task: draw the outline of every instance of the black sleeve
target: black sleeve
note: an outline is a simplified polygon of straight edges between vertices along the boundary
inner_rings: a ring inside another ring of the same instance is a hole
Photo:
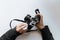
[[[42,35],[43,40],[54,40],[54,39],[51,32],[50,31],[47,25],[46,25],[44,29],[40,30]]]
[[[16,32],[16,28],[12,29],[11,29],[4,34],[4,35],[0,37],[0,40],[15,40],[17,36],[21,34],[21,33]]]

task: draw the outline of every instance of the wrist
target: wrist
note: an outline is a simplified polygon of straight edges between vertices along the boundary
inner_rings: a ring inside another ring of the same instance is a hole
[[[17,32],[16,27],[13,29],[14,33],[16,33],[16,35],[20,35],[22,33]]]
[[[46,27],[43,25],[41,25],[37,28],[40,29],[44,29]]]

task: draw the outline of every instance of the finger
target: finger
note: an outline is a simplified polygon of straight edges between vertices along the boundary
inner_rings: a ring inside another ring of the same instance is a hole
[[[28,25],[23,25],[26,26],[22,28],[22,33],[25,33],[27,30]]]
[[[19,27],[23,26],[23,23],[21,23],[16,26]]]
[[[16,26],[22,26],[26,23],[21,23]]]
[[[24,24],[24,25],[20,27],[23,28],[24,28],[28,26],[28,24]]]
[[[22,33],[23,29],[19,29],[21,30],[18,32]]]
[[[41,18],[42,14],[37,14],[34,16],[40,16]]]
[[[22,33],[28,32],[27,31],[27,30],[23,30]]]
[[[22,30],[25,28],[21,28],[19,32],[22,33],[24,33],[28,30]]]
[[[17,27],[19,29],[23,28],[29,25],[25,23],[25,24],[22,25]]]
[[[25,27],[26,26],[22,26],[18,28],[19,31]]]
[[[43,15],[41,14],[37,14],[34,16],[40,16],[40,21],[43,20]]]
[[[21,23],[16,26],[19,27],[19,28],[25,25],[28,25],[25,23]]]
[[[19,31],[23,29],[24,30],[26,29],[24,29],[25,27],[27,30],[27,25],[23,25],[25,26],[21,26],[19,29],[18,27]]]
[[[19,31],[24,27],[26,26],[18,26],[15,28]]]
[[[23,32],[23,28],[20,28],[19,31],[21,34]]]

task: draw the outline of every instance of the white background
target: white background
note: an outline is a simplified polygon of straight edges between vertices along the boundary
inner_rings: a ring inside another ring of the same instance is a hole
[[[43,14],[44,18],[44,24],[47,25],[45,24],[49,25],[49,27],[52,33],[55,40],[59,40],[60,38],[60,0],[0,0],[0,36],[4,34],[4,33],[10,29],[9,24],[10,21],[15,18],[21,19],[25,19],[24,18],[27,14],[31,14],[33,16],[35,14],[34,11],[37,7],[38,9],[39,7],[41,14]],[[30,38],[29,36],[25,37],[27,38],[29,37],[29,38],[29,40],[33,40],[37,40],[38,37],[38,40],[40,40],[39,36],[36,36],[39,34],[35,34],[36,38],[34,39],[35,38],[33,36],[34,36],[32,32],[32,36],[31,34],[31,33],[29,34],[31,35]],[[31,37],[32,37],[33,37],[32,39]],[[27,39],[26,39],[26,40],[27,40]]]

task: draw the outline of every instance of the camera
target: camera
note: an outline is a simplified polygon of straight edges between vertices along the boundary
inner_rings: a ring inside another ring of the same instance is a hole
[[[10,27],[12,30],[12,25],[11,27],[12,21],[16,21],[23,22],[28,24],[28,26],[27,30],[30,31],[31,31],[31,28],[35,26],[39,21],[40,23],[40,15],[37,15],[33,17],[29,14],[25,16],[24,21],[19,19],[14,19],[10,21]],[[37,14],[41,13],[40,12],[39,9],[36,9],[35,12]]]
[[[33,17],[32,16],[28,14],[29,15],[25,16],[24,21],[28,24],[28,28],[26,29],[31,30],[31,28],[37,24],[39,21],[40,23],[40,15],[35,15],[37,16]],[[37,10],[36,8],[35,12],[36,14],[40,13],[38,8]]]

